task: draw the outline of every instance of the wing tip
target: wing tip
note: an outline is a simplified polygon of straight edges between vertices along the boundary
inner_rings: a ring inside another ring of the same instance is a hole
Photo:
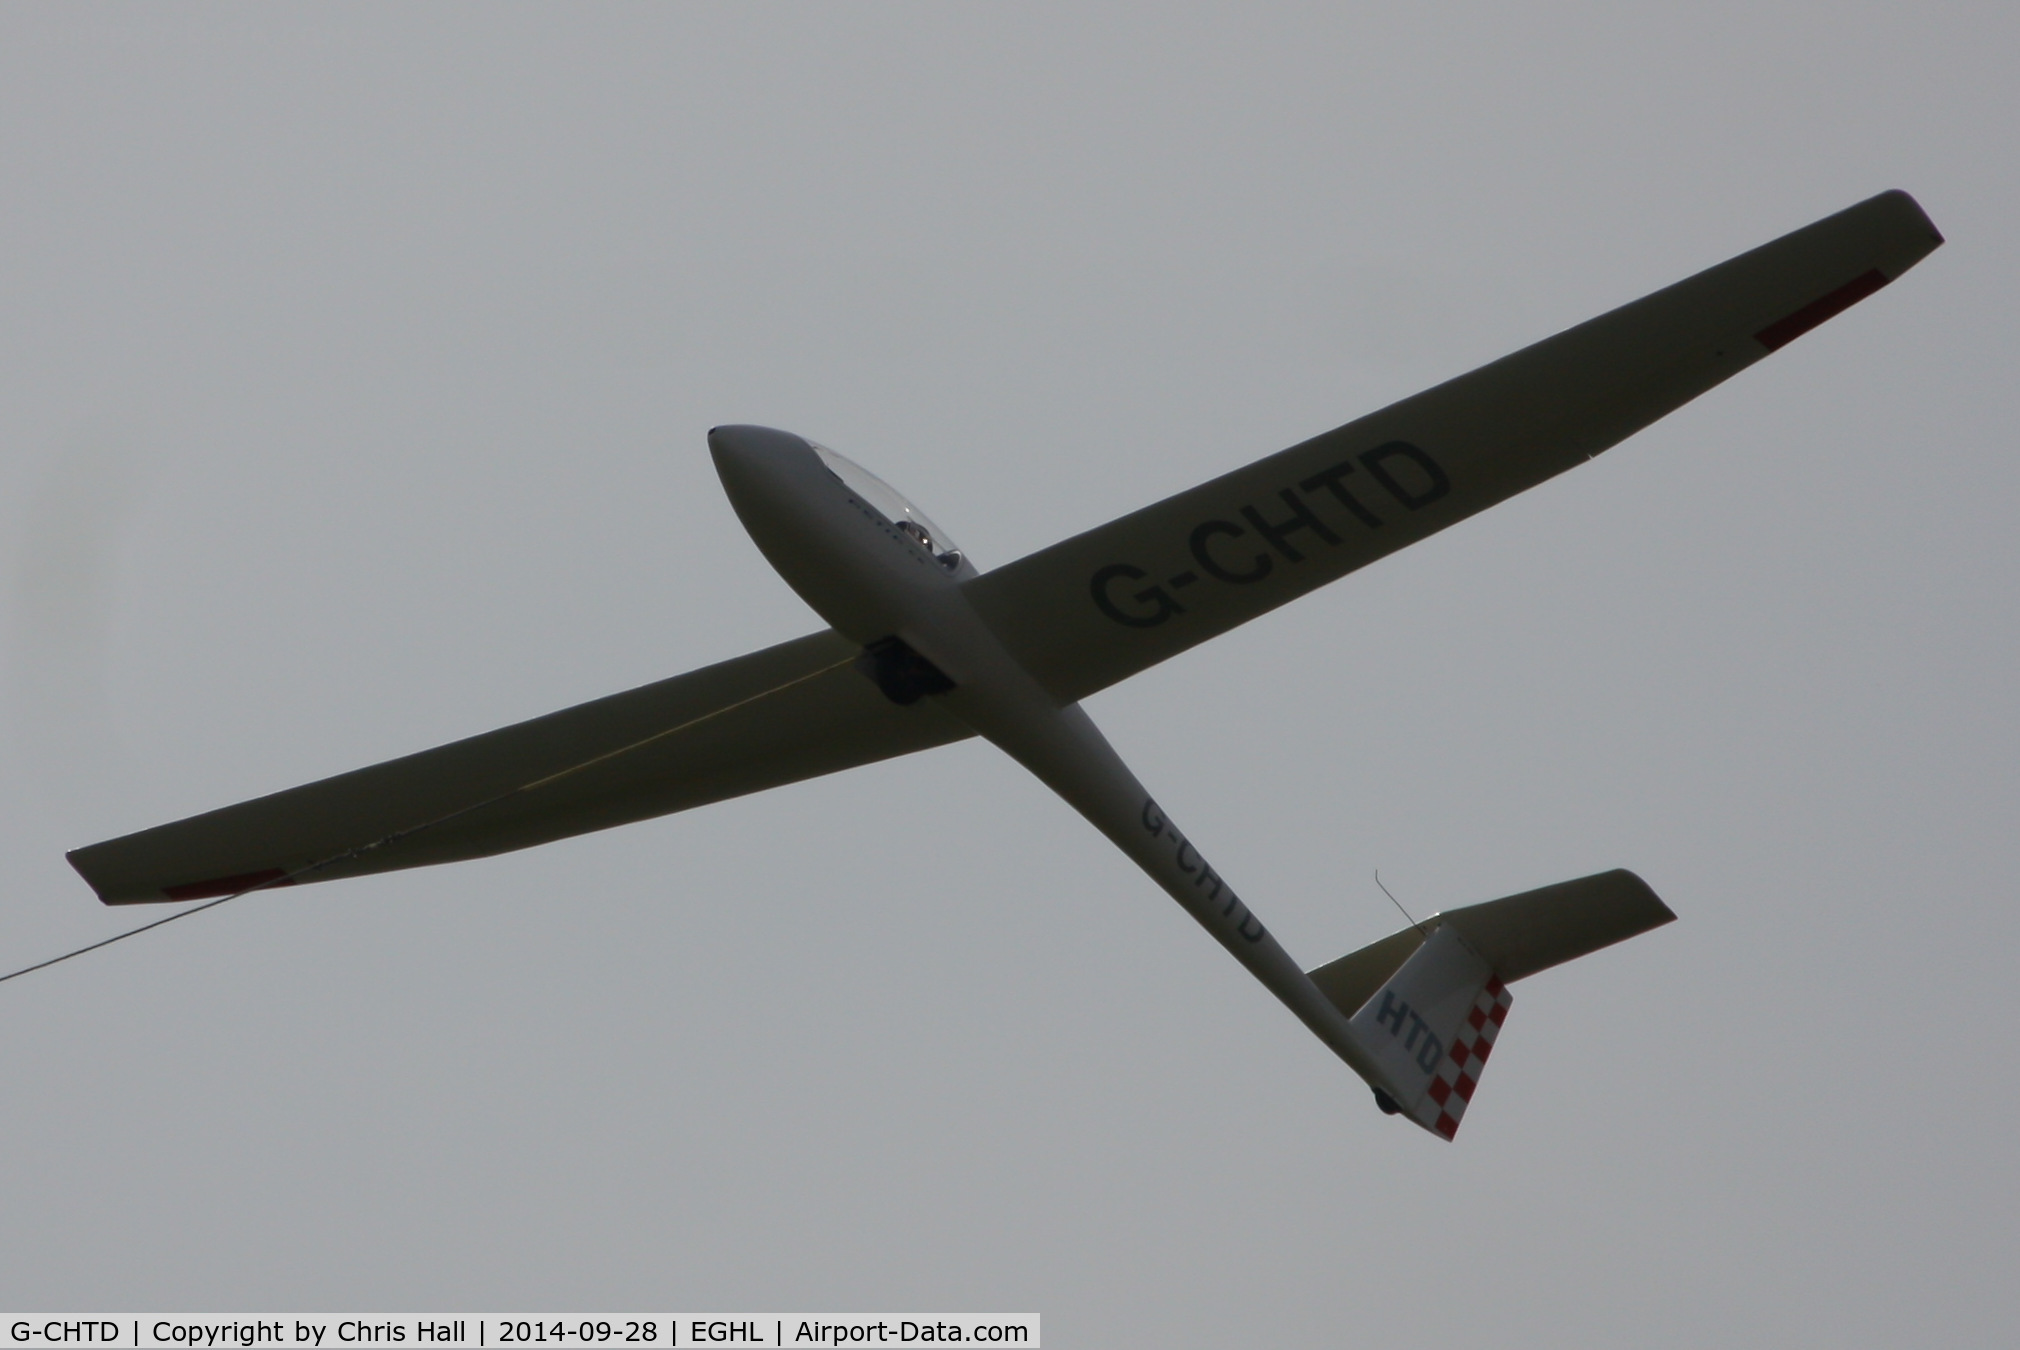
[[[108,905],[121,903],[120,899],[116,898],[113,889],[93,874],[84,856],[91,852],[90,846],[66,851],[65,859],[93,891],[101,903]]]
[[[1946,242],[1945,238],[1916,198],[1904,189],[1895,188],[1878,194],[1872,202],[1887,202],[1904,208],[1910,217],[1928,237],[1934,246],[1939,246]]]
[[[95,867],[92,855],[99,846],[94,845],[66,852],[66,860],[106,906],[185,901],[214,898],[294,884],[294,878],[285,868],[269,867],[247,872],[171,884],[146,883]]]

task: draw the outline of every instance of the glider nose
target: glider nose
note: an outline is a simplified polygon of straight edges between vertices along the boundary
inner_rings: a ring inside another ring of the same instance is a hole
[[[797,435],[762,426],[732,424],[711,428],[707,434],[711,455],[720,473],[734,466],[753,464],[795,450],[805,450],[806,442]]]
[[[754,509],[771,516],[801,494],[798,481],[805,475],[795,472],[799,460],[815,459],[804,438],[788,432],[753,425],[729,425],[713,428],[707,433],[711,456],[719,478],[747,528],[751,525],[750,512]]]
[[[750,425],[717,426],[708,432],[709,450],[721,484],[744,525],[757,536],[786,518],[796,518],[808,508],[808,467],[819,463],[806,441],[801,436],[775,429]]]
[[[711,428],[707,433],[707,442],[713,458],[719,463],[726,457],[734,455],[743,440],[743,433],[748,429],[738,425],[726,425]]]
[[[778,459],[778,441],[797,440],[771,429],[746,425],[725,425],[710,429],[707,436],[711,457],[719,479],[733,501],[751,494],[769,495],[766,482],[775,476],[767,471]]]

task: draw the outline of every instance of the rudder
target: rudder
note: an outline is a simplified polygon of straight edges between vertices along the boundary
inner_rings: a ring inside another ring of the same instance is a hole
[[[1398,968],[1388,982],[1349,1019],[1351,1031],[1378,1066],[1379,1080],[1371,1084],[1383,1111],[1402,1114],[1446,1140],[1454,1138],[1512,1002],[1512,994],[1484,957],[1472,949],[1452,926],[1441,926]]]

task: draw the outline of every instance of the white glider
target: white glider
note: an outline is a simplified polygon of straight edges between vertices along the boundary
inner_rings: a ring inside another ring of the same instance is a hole
[[[1444,913],[1307,973],[1143,788],[1078,704],[1089,695],[1583,462],[1884,286],[1942,243],[1929,219],[1906,193],[1888,192],[1388,408],[985,574],[891,487],[834,452],[786,431],[718,426],[708,441],[729,500],[763,554],[830,627],[788,643],[504,729],[77,850],[68,857],[106,904],[189,900],[488,855],[659,815],[981,734],[1023,764],[1126,853],[1372,1088],[1380,1105],[1451,1139],[1509,1005],[1508,983],[1675,918],[1638,877],[1618,870]]]

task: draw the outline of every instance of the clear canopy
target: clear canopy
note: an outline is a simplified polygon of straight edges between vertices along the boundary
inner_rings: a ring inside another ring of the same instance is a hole
[[[900,531],[920,546],[947,572],[959,575],[964,569],[965,555],[948,535],[903,495],[868,470],[825,446],[808,441],[825,466],[862,501],[884,515]],[[966,568],[971,573],[975,570],[970,563]]]

